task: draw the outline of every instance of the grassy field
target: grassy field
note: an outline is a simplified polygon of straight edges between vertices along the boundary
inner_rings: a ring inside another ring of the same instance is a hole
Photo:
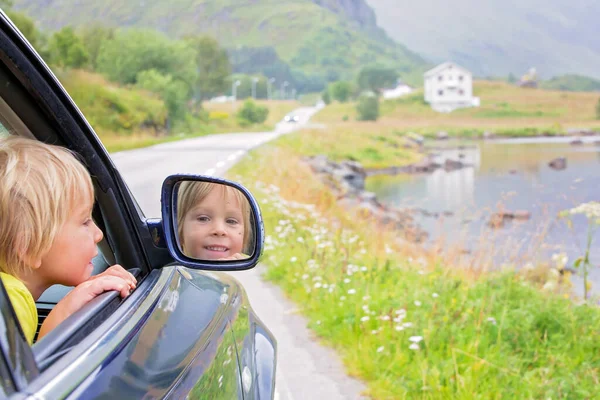
[[[600,120],[596,119],[595,110],[600,94],[589,92],[579,93],[519,88],[503,82],[478,81],[474,82],[474,95],[481,98],[481,107],[457,110],[449,114],[435,112],[423,100],[423,91],[419,90],[408,96],[393,100],[381,102],[381,117],[376,123],[377,129],[393,129],[403,132],[412,131],[431,136],[441,130],[456,135],[474,136],[486,131],[509,136],[525,136],[545,133],[559,134],[570,128],[591,128],[600,129]],[[315,120],[332,126],[356,124],[355,103],[335,103],[328,106],[316,116]],[[373,128],[373,123],[362,123]],[[349,121],[343,121],[345,115]]]
[[[267,107],[269,111],[268,117],[264,124],[262,124],[246,127],[240,127],[236,119],[235,115],[243,105],[244,101],[240,100],[235,102],[221,103],[214,103],[206,102],[202,105],[209,113],[210,124],[214,133],[224,132],[247,131],[269,131],[274,129],[275,125],[283,119],[286,114],[302,106],[300,102],[292,100],[257,100],[254,102],[258,105]]]
[[[549,293],[539,290],[543,283],[557,277],[543,268],[535,283],[510,269],[494,273],[458,267],[436,255],[398,241],[396,233],[363,215],[358,215],[341,208],[328,190],[301,160],[302,155],[317,152],[331,154],[336,134],[301,130],[255,150],[229,173],[229,177],[246,184],[256,196],[262,209],[267,236],[263,261],[267,267],[266,278],[280,285],[288,296],[296,302],[320,340],[338,351],[349,373],[364,380],[368,386],[368,395],[376,399],[559,399],[592,399],[597,392],[600,369],[600,312],[597,308],[577,304],[560,293]],[[357,160],[371,142],[365,140],[355,144]],[[311,146],[294,150],[302,135]],[[338,143],[352,142],[356,137],[338,136]]]
[[[244,102],[220,104],[206,102],[202,105],[208,112],[208,122],[198,117],[188,116],[187,122],[178,124],[168,135],[165,129],[167,117],[167,110],[163,101],[154,94],[131,87],[124,87],[109,82],[100,75],[80,70],[57,71],[57,76],[94,129],[107,149],[112,152],[144,147],[160,143],[216,133],[258,131],[271,131],[280,120],[289,112],[301,106],[298,101],[257,101],[258,104],[265,106],[270,110],[266,123],[240,127],[235,114]]]
[[[358,125],[355,129],[350,129],[346,126],[335,126],[325,129],[311,129],[303,130],[301,135],[286,135],[277,142],[279,146],[300,156],[306,156],[325,155],[330,159],[337,162],[348,160],[358,161],[366,168],[380,168],[392,166],[403,166],[420,160],[422,155],[403,138],[391,131],[379,130],[374,132],[367,127]]]

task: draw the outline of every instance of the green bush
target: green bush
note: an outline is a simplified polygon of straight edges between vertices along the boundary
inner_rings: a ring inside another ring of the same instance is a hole
[[[363,121],[375,121],[378,119],[380,110],[379,109],[379,100],[377,96],[371,92],[365,92],[359,97],[357,105],[358,120]]]
[[[237,114],[238,123],[242,126],[264,123],[268,116],[269,111],[267,107],[257,105],[254,101],[250,100],[246,100],[244,104]]]
[[[322,94],[322,99],[324,103],[328,105],[329,104],[331,103],[331,96],[328,89],[325,89]]]

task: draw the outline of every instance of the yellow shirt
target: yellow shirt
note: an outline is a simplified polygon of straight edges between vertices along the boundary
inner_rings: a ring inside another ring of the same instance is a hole
[[[25,285],[19,280],[13,276],[2,272],[0,272],[0,276],[12,305],[17,316],[25,336],[25,337],[30,345],[32,344],[36,332],[38,321],[38,316],[35,302],[31,294]]]

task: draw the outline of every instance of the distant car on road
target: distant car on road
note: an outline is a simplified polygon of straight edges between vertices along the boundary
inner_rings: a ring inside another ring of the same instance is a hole
[[[291,123],[295,123],[299,122],[300,119],[298,115],[286,115],[284,119],[285,122]]]

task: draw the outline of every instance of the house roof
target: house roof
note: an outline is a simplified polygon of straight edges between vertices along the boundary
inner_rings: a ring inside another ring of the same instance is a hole
[[[450,67],[461,70],[466,73],[470,75],[471,75],[471,72],[465,68],[460,66],[457,64],[453,62],[445,62],[428,71],[423,75],[426,77],[431,76],[443,71],[444,70]]]

